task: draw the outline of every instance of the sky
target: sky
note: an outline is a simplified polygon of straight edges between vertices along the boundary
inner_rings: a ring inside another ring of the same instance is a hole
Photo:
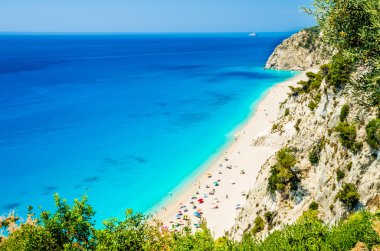
[[[60,0],[0,0],[0,32],[230,32],[293,31],[314,25],[314,19],[301,11],[300,6],[309,6],[312,0],[61,0]]]

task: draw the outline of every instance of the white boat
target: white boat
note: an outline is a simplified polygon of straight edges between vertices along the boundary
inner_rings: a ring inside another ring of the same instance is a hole
[[[252,34],[249,34],[249,36],[256,36],[258,34],[254,33],[250,33]]]

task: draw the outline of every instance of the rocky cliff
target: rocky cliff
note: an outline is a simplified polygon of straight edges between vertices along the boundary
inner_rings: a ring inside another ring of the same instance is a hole
[[[331,57],[332,53],[332,49],[322,43],[318,29],[314,28],[302,30],[289,38],[283,41],[274,51],[267,62],[265,68],[277,69],[294,70],[303,70],[321,65],[327,62]]]
[[[255,187],[249,192],[247,204],[237,217],[237,222],[231,233],[238,238],[245,232],[252,231],[255,225],[255,220],[259,217],[266,221],[264,230],[256,234],[262,238],[272,231],[294,222],[307,211],[312,203],[318,208],[318,217],[328,224],[335,224],[350,213],[364,207],[370,210],[377,210],[380,204],[380,160],[377,150],[372,148],[366,141],[366,126],[370,120],[376,118],[378,110],[369,105],[369,96],[357,86],[367,68],[359,67],[343,87],[337,88],[327,83],[324,75],[320,71],[321,80],[320,84],[309,91],[300,92],[305,89],[289,89],[289,97],[282,103],[278,118],[273,127],[271,135],[266,135],[258,139],[253,139],[253,145],[268,144],[275,138],[282,138],[281,148],[290,149],[297,162],[290,171],[297,174],[297,187],[292,189],[285,188],[274,191],[269,189],[269,182],[279,161],[276,156],[272,156],[262,167],[255,182]],[[287,69],[302,69],[324,62],[328,59],[319,53],[317,49],[307,52],[304,47],[299,47],[296,51],[296,45],[307,37],[303,31],[284,41],[276,50],[268,61],[267,67]],[[359,196],[359,202],[352,208],[348,208],[339,198],[338,194],[346,184],[353,184],[357,189]],[[338,126],[342,121],[354,131],[352,147],[344,141],[347,131],[339,132]],[[278,173],[284,178],[287,174]],[[295,57],[289,54],[293,50]]]

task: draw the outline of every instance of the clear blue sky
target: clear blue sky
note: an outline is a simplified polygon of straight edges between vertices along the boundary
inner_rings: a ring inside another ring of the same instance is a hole
[[[309,5],[312,0],[61,0],[0,0],[0,31],[7,32],[15,32],[19,31],[28,32],[203,32],[212,31],[216,32],[243,31],[293,31],[305,27],[311,26],[315,23],[313,19],[300,11],[299,7]]]

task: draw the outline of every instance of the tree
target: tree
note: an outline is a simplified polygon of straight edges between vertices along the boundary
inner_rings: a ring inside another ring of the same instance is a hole
[[[378,149],[380,148],[380,119],[374,119],[370,121],[366,127],[366,131],[367,135],[366,140],[369,145],[373,148]]]
[[[344,183],[342,189],[338,192],[337,197],[346,207],[350,210],[354,209],[358,202],[359,202],[360,196],[355,185],[351,183]]]
[[[47,211],[43,211],[40,218],[42,226],[48,231],[55,240],[59,247],[67,249],[89,249],[93,248],[94,244],[95,223],[93,219],[95,213],[92,207],[87,202],[87,196],[82,196],[81,200],[75,199],[72,208],[68,205],[65,199],[61,199],[59,195],[55,193],[54,198],[57,209],[54,215]]]

